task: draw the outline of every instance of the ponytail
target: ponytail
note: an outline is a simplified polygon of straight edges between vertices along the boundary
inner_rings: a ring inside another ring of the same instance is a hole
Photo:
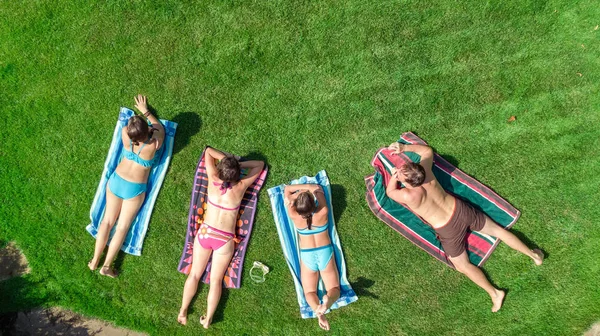
[[[311,230],[312,222],[312,213],[311,215],[304,217],[306,219],[307,223],[308,230]]]

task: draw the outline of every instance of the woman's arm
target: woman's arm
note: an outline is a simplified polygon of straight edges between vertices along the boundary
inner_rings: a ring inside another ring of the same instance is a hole
[[[314,193],[319,192],[323,193],[322,187],[318,184],[296,184],[292,185],[286,185],[284,192],[284,200],[291,204],[297,197],[299,191],[306,190],[314,194]]]
[[[250,170],[248,173],[241,181],[244,185],[246,189],[247,188],[254,183],[254,182],[258,177],[264,168],[264,161],[252,160],[254,161],[245,161],[240,163],[240,168],[249,168]]]
[[[156,149],[159,149],[164,141],[165,133],[163,125],[160,122],[151,112],[148,107],[147,102],[147,97],[140,94],[134,98],[136,103],[135,106],[150,122],[155,131],[153,134],[157,140]]]
[[[209,146],[208,146],[205,151],[205,163],[207,171],[207,175],[212,178],[215,176],[217,172],[216,167],[215,161],[217,160],[221,160],[225,158],[225,154]]]

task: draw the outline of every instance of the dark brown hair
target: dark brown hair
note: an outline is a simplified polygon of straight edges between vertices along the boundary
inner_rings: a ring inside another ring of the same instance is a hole
[[[241,169],[238,160],[232,156],[227,156],[221,160],[217,165],[218,178],[225,182],[235,182],[239,181]]]
[[[146,121],[140,116],[137,115],[130,118],[127,127],[127,135],[135,145],[139,145],[140,140],[142,142],[146,141],[149,137],[150,129]]]
[[[423,167],[419,164],[412,162],[410,162],[403,165],[400,170],[402,174],[406,177],[405,181],[413,187],[418,187],[422,185],[425,179],[425,171]]]
[[[297,213],[307,220],[307,226],[310,231],[312,224],[312,217],[316,209],[316,205],[314,197],[312,193],[306,191],[304,192],[300,192],[295,200],[293,205],[295,208]]]

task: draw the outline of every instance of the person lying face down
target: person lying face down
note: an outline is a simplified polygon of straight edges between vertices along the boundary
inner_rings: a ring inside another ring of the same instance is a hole
[[[200,280],[212,254],[212,261],[210,271],[210,289],[208,294],[206,314],[200,317],[200,323],[207,329],[210,325],[221,296],[223,278],[232,258],[237,240],[235,234],[237,215],[246,189],[258,178],[264,167],[264,161],[249,161],[239,162],[237,158],[225,154],[208,146],[205,152],[206,171],[208,179],[207,198],[207,208],[194,242],[191,270],[185,282],[181,307],[177,319],[183,325],[187,325],[187,311],[191,301],[195,294]],[[240,173],[242,168],[249,168],[249,173],[240,179]],[[218,164],[214,164],[216,160],[220,160]]]
[[[399,167],[392,169],[392,174],[386,189],[386,193],[391,199],[408,207],[435,230],[448,257],[457,270],[465,275],[489,294],[492,301],[492,312],[497,312],[502,306],[505,292],[494,287],[479,268],[470,263],[466,250],[466,236],[469,229],[499,238],[512,248],[524,254],[532,259],[537,266],[542,264],[544,256],[540,249],[531,250],[513,234],[492,221],[489,217],[466,202],[447,193],[436,179],[432,171],[433,159],[433,151],[429,146],[419,145],[405,145],[395,142],[387,148],[393,151],[392,155],[397,155],[403,152],[415,152],[421,156],[420,163],[409,162]],[[404,188],[398,189],[398,182],[403,182]]]
[[[301,281],[306,300],[317,316],[319,326],[326,331],[330,329],[329,323],[324,314],[340,296],[339,276],[335,260],[333,246],[328,233],[329,226],[327,201],[321,186],[317,184],[286,185],[284,192],[284,198],[287,209],[297,231],[300,250],[301,268]],[[327,293],[322,297],[324,302],[320,303],[317,293],[319,275],[323,280]]]
[[[111,265],[122,246],[132,222],[135,218],[145,198],[148,177],[151,169],[158,159],[156,153],[161,147],[165,137],[164,128],[157,118],[149,110],[146,97],[142,95],[135,96],[136,107],[152,125],[149,127],[147,120],[138,115],[132,116],[128,121],[127,126],[122,129],[123,150],[121,160],[117,167],[108,180],[106,191],[106,208],[98,229],[93,257],[88,264],[89,269],[93,271],[97,268],[111,231],[118,219],[117,227],[108,248],[104,263],[100,270],[100,274],[113,278],[117,277],[117,273]]]

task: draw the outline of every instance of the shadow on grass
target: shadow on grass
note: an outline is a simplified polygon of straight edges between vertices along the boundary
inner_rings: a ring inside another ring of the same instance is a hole
[[[223,288],[221,298],[217,307],[214,314],[212,323],[221,322],[224,318],[224,311],[230,294],[230,290],[226,288]]]
[[[511,228],[510,231],[511,232],[529,248],[533,250],[534,249],[540,249],[544,255],[544,260],[548,259],[550,255],[547,251],[538,246],[535,242],[532,241],[528,238],[524,234],[513,228]]]
[[[202,121],[200,116],[196,113],[192,112],[183,112],[175,116],[172,120],[178,124],[174,142],[173,155],[178,153],[190,143],[190,139],[196,134],[200,131],[202,125]]]
[[[373,287],[374,283],[376,283],[372,280],[362,277],[358,277],[355,282],[351,282],[351,285],[358,297],[370,297],[375,299],[379,299],[379,296],[373,293],[366,289]]]
[[[332,184],[331,187],[332,199],[332,203],[335,223],[339,223],[341,215],[345,210],[347,206],[346,195],[347,195],[346,190],[342,185],[336,184]]]
[[[122,251],[118,251],[117,255],[113,264],[114,269],[117,273],[119,276],[121,273],[122,265],[125,257],[126,255],[126,253]],[[101,264],[100,267],[102,267]]]
[[[0,335],[11,335],[18,334],[16,328],[16,324],[18,316],[18,312],[25,311],[29,311],[35,308],[40,307],[50,300],[47,296],[47,291],[43,285],[39,282],[30,281],[28,276],[11,278],[0,282]]]

